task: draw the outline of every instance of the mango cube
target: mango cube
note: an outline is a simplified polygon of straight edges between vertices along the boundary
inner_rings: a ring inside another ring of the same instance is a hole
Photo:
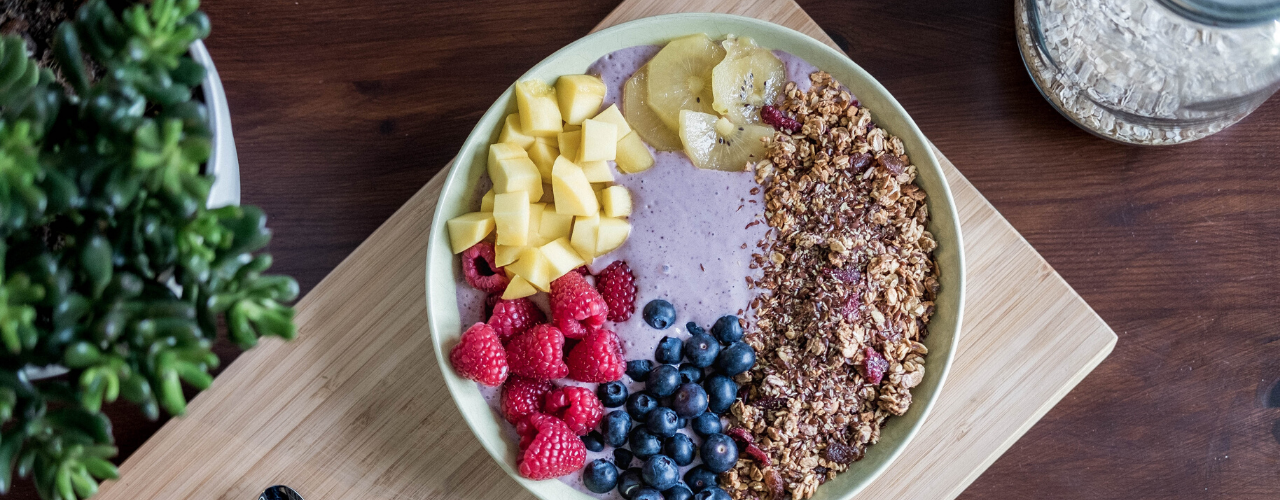
[[[531,203],[529,206],[528,239],[527,245],[534,246],[539,246],[549,241],[542,238],[540,231],[542,216],[545,210],[546,204],[542,203]]]
[[[543,81],[535,79],[516,83],[515,92],[520,121],[520,128],[525,134],[533,136],[552,136],[562,131],[562,119],[557,101],[555,89]]]
[[[552,241],[564,237],[566,238],[572,236],[572,228],[574,220],[574,216],[566,214],[560,214],[552,207],[542,211],[542,220],[540,221],[539,230],[541,236],[544,241]]]
[[[512,300],[533,295],[537,293],[537,289],[525,279],[517,275],[510,280],[507,288],[504,291],[501,297],[505,300]]]
[[[520,118],[518,113],[513,113],[506,116],[505,122],[498,139],[498,143],[509,143],[517,145],[523,149],[527,149],[534,143],[534,137],[523,133],[520,127]]]
[[[637,173],[648,169],[654,165],[654,157],[643,141],[635,131],[631,131],[618,141],[616,147],[616,163],[619,171],[630,174]]]
[[[600,219],[599,214],[590,216],[581,216],[575,217],[572,234],[570,239],[571,245],[585,260],[590,261],[596,256],[596,249],[598,237],[598,230]]]
[[[515,262],[506,267],[520,277],[524,279],[537,289],[548,293],[551,279],[551,269],[549,264],[538,247],[524,247]]]
[[[524,246],[528,244],[530,206],[528,193],[524,191],[516,191],[516,192],[496,194],[493,216],[496,226],[496,245]]]
[[[520,252],[525,247],[521,246],[495,245],[495,264],[500,267],[507,266],[516,260]]]
[[[589,162],[583,162],[579,163],[585,174],[588,180],[593,183],[606,182],[613,182],[614,178],[612,170],[607,161],[591,161]]]
[[[556,157],[560,155],[557,139],[542,137],[538,137],[528,150],[528,155],[537,167],[541,176],[545,180],[550,179],[552,166]]]
[[[606,188],[602,192],[600,198],[603,214],[609,217],[627,217],[631,215],[632,209],[632,201],[629,191],[623,186],[614,185]]]
[[[616,125],[607,122],[588,119],[582,122],[581,142],[578,154],[581,162],[612,160],[616,160],[616,150],[618,138]]]
[[[557,213],[579,216],[587,216],[596,215],[599,211],[599,204],[591,185],[581,167],[561,156],[554,161],[552,173],[552,183],[556,209]]]
[[[594,116],[598,112],[606,93],[606,86],[600,78],[590,75],[565,75],[558,78],[556,82],[556,94],[561,115],[565,122],[572,125],[580,124],[584,120]]]
[[[537,167],[523,150],[510,143],[491,144],[488,165],[488,174],[493,183],[493,189],[496,194],[524,191],[534,200],[540,199],[543,192],[541,175]],[[518,155],[513,151],[519,151]]]
[[[572,248],[569,238],[562,237],[546,244],[540,247],[541,252],[551,268],[553,279],[558,278],[578,267],[586,264],[585,259],[578,254],[576,250]]]
[[[493,189],[491,187],[483,196],[481,202],[481,212],[492,212],[493,210],[494,198],[495,194]]]
[[[613,123],[617,128],[617,135],[620,139],[632,131],[628,123],[616,104],[611,104],[609,107],[592,118],[593,120]]]
[[[560,133],[557,137],[560,155],[571,161],[578,161],[578,157],[581,140],[581,131],[568,131]]]
[[[495,220],[492,213],[484,212],[472,212],[450,219],[446,224],[450,236],[451,248],[454,254],[460,253],[481,241],[491,232],[495,229]]]
[[[562,132],[568,132],[581,130],[581,124],[568,124],[566,123],[563,127]]]
[[[626,220],[610,217],[600,217],[597,230],[597,238],[595,252],[597,256],[606,254],[611,251],[619,247],[625,242],[629,235],[631,227]]]

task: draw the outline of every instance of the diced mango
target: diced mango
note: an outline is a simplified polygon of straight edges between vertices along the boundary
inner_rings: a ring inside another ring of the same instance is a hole
[[[612,160],[616,160],[616,150],[618,138],[616,125],[607,122],[588,119],[582,122],[581,139],[578,155],[581,162]]]
[[[592,189],[595,195],[597,200],[601,200],[603,190],[610,184],[604,182],[596,183],[592,182]]]
[[[643,141],[635,131],[631,131],[618,141],[616,147],[616,163],[619,171],[630,174],[637,173],[648,169],[654,165],[654,157]]]
[[[544,241],[553,241],[560,238],[571,236],[574,216],[566,214],[561,214],[556,211],[553,206],[543,211],[542,218],[540,222],[539,231]]]
[[[533,295],[537,293],[537,289],[525,279],[517,275],[511,279],[507,287],[502,295],[502,299],[507,300],[512,300]]]
[[[481,241],[491,232],[495,229],[495,220],[492,213],[486,212],[472,212],[450,219],[446,224],[449,232],[452,250],[454,254],[460,253]]]
[[[617,127],[617,136],[620,139],[632,131],[628,123],[616,104],[611,105],[591,119],[611,123]]]
[[[578,157],[581,140],[581,131],[568,131],[558,134],[558,147],[560,155],[571,161],[578,161]]]
[[[507,193],[500,193],[495,195],[495,203],[493,216],[496,226],[496,244],[500,245],[523,246],[528,244],[529,226],[529,195],[525,190]]]
[[[579,166],[561,156],[554,161],[552,175],[552,183],[556,209],[558,213],[580,216],[587,216],[596,215],[599,211],[599,205],[591,186],[583,171]]]
[[[600,199],[603,215],[610,217],[627,217],[631,215],[632,209],[632,201],[629,191],[623,186],[615,185],[605,188],[601,194]]]
[[[503,267],[508,265],[515,261],[518,256],[520,251],[525,247],[521,246],[495,245],[495,264],[500,267]]]
[[[581,124],[565,124],[562,131],[565,132],[577,131],[581,130]]]
[[[583,162],[579,163],[589,181],[593,183],[604,182],[613,182],[614,178],[612,170],[607,161],[592,161],[588,162]]]
[[[551,277],[551,268],[538,247],[523,247],[516,261],[507,267],[518,276],[523,278],[540,291],[549,292]]]
[[[578,267],[586,264],[585,259],[578,254],[576,250],[572,248],[569,238],[562,238],[558,239],[541,246],[540,250],[552,269],[553,280],[560,277]]]
[[[535,200],[540,199],[543,191],[541,175],[537,167],[523,150],[508,143],[498,143],[490,146],[490,150],[488,166],[488,174],[494,185],[493,190],[498,194],[520,191],[525,191]],[[514,148],[518,155],[509,149]]]
[[[549,241],[542,238],[540,231],[542,216],[547,205],[543,203],[531,203],[529,207],[528,240],[527,245],[534,246],[540,246]]]
[[[597,230],[597,238],[595,252],[596,256],[603,255],[619,247],[625,242],[629,235],[631,227],[629,223],[625,220],[611,217],[600,217]]]
[[[564,121],[569,124],[579,124],[584,120],[594,116],[598,112],[606,93],[606,87],[603,81],[598,77],[590,75],[565,75],[558,78],[556,82],[556,93],[560,111]]]
[[[536,136],[552,136],[561,132],[563,123],[556,97],[555,89],[541,80],[534,79],[518,82],[515,86],[515,90],[521,130],[527,135]]]
[[[538,137],[528,150],[528,155],[537,167],[543,179],[546,180],[551,178],[551,171],[555,158],[560,155],[557,138]]]
[[[518,145],[523,149],[527,149],[534,143],[534,137],[523,133],[520,127],[520,118],[518,113],[513,113],[506,116],[505,122],[498,139],[498,143],[509,143]]]
[[[485,194],[482,198],[481,205],[481,212],[493,212],[493,206],[494,198],[495,194],[494,191],[491,187]]]
[[[596,256],[595,252],[598,238],[598,230],[600,218],[598,214],[590,216],[581,216],[575,217],[571,239],[571,245],[579,255],[589,262]]]

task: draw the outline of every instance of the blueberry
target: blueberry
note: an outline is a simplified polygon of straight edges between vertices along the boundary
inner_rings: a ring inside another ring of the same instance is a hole
[[[678,433],[664,441],[662,452],[673,460],[678,466],[686,466],[693,462],[695,454],[695,449],[692,441],[686,434]]]
[[[614,462],[615,466],[621,469],[629,468],[634,456],[630,450],[623,448],[615,448],[613,451]]]
[[[708,396],[706,392],[700,385],[690,382],[682,385],[676,390],[673,396],[672,407],[678,416],[686,418],[691,418],[700,415],[706,411],[708,404]]]
[[[691,490],[685,485],[679,482],[677,485],[667,490],[663,491],[663,496],[665,500],[692,500],[693,494]]]
[[[626,441],[632,426],[632,419],[627,413],[621,410],[615,410],[606,415],[603,419],[600,425],[603,430],[603,441],[610,446],[615,447],[622,446]]]
[[[677,425],[678,417],[674,410],[662,406],[651,411],[646,417],[645,423],[648,431],[654,435],[664,439],[670,437],[676,433],[678,429]]]
[[[684,343],[684,355],[692,365],[702,368],[708,367],[712,365],[720,350],[720,345],[718,341],[710,335],[704,333],[693,336]]]
[[[583,469],[582,482],[587,489],[595,493],[605,493],[614,489],[618,482],[618,470],[615,465],[603,459],[598,459],[591,462]]]
[[[660,490],[666,490],[676,485],[680,478],[677,464],[669,457],[659,454],[649,458],[642,467],[642,477],[644,481],[655,489]]]
[[[699,465],[687,471],[684,476],[684,480],[687,486],[695,493],[700,492],[709,487],[715,487],[717,483],[717,474],[713,472],[705,465]]]
[[[689,363],[680,364],[679,371],[682,383],[687,383],[691,382],[696,383],[701,382],[704,375],[703,369]]]
[[[691,321],[685,324],[686,329],[690,335],[702,334],[706,333],[705,329],[704,329],[695,322]]]
[[[635,457],[645,461],[650,457],[661,452],[661,439],[643,427],[637,427],[632,430],[629,438],[630,448]]]
[[[718,415],[710,412],[706,412],[693,419],[692,426],[695,433],[702,437],[722,432],[722,424]]]
[[[626,411],[632,418],[638,421],[643,421],[646,415],[657,406],[657,400],[649,394],[642,392],[638,392],[630,395],[627,400],[626,405]]]
[[[649,487],[641,487],[634,492],[631,500],[663,500],[663,497],[660,491]]]
[[[676,313],[673,305],[668,301],[661,299],[656,299],[646,304],[642,312],[645,322],[655,329],[661,330],[670,327],[675,321]]]
[[[756,354],[753,348],[745,342],[738,341],[729,345],[721,350],[715,361],[715,367],[719,372],[729,376],[733,376],[746,371],[754,365],[756,360]]]
[[[665,336],[659,343],[655,353],[655,359],[658,363],[671,364],[678,364],[681,359],[683,346],[683,342],[677,338]]]
[[[708,410],[717,414],[722,414],[727,411],[737,398],[738,386],[731,378],[722,374],[716,373],[709,376],[704,380],[703,385],[707,393],[708,399]]]
[[[629,393],[627,387],[620,381],[614,381],[598,385],[597,390],[596,389],[597,397],[605,408],[615,408],[624,405]]]
[[[650,360],[633,360],[627,362],[625,372],[631,379],[638,382],[642,382],[646,381],[653,367],[653,362]]]
[[[641,476],[641,472],[639,468],[629,468],[620,474],[617,483],[617,488],[620,494],[627,500],[633,500],[637,491],[643,486],[643,480]]]
[[[658,398],[663,398],[672,395],[680,385],[680,377],[679,370],[675,365],[665,364],[656,366],[650,373],[647,382],[645,391]]]
[[[725,472],[733,468],[738,459],[738,451],[736,443],[729,436],[722,434],[712,434],[705,439],[699,452],[705,466],[713,472],[718,473]]]
[[[711,329],[712,334],[721,342],[725,344],[730,344],[741,340],[743,336],[743,330],[740,324],[738,317],[733,315],[726,315],[718,319]]]
[[[688,419],[682,417],[677,419],[677,427],[678,429],[682,429],[688,426]]]
[[[694,495],[693,500],[732,500],[732,497],[725,491],[718,487],[710,487]]]
[[[597,452],[603,451],[604,447],[603,439],[600,433],[596,431],[592,431],[588,435],[580,437],[588,451]]]

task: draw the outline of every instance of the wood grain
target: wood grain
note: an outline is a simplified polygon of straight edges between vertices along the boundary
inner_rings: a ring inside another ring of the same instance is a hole
[[[1013,40],[1013,2],[901,0],[800,0],[802,6],[842,49],[896,95],[931,140],[1121,336],[1115,352],[968,488],[960,498],[1122,499],[1139,498],[1270,499],[1280,497],[1280,450],[1272,431],[1280,410],[1268,406],[1265,395],[1280,376],[1280,343],[1274,327],[1280,296],[1277,274],[1280,208],[1280,99],[1274,98],[1240,124],[1198,143],[1165,148],[1131,148],[1091,138],[1056,115],[1029,82]],[[477,118],[507,85],[537,61],[587,33],[618,4],[587,0],[500,1],[336,0],[222,0],[204,3],[215,27],[208,45],[227,87],[244,176],[244,199],[272,214],[276,270],[298,276],[305,292],[311,289],[449,161]],[[489,458],[473,445],[433,455],[462,463],[444,485],[424,489],[461,498],[503,496]],[[123,459],[130,456],[164,422],[149,422],[127,405],[109,407]],[[407,433],[373,415],[401,408],[384,405],[362,419],[376,443],[394,442]],[[366,450],[331,473],[350,477],[372,461]],[[36,499],[27,482],[18,482],[9,498]],[[449,402],[427,401],[427,411],[454,412]],[[405,404],[392,393],[361,404]],[[435,370],[401,366],[405,378]],[[313,467],[304,457],[301,462],[257,467]],[[223,361],[235,360],[235,349],[222,345]],[[219,496],[203,489],[195,498]],[[971,294],[984,285],[971,280]]]

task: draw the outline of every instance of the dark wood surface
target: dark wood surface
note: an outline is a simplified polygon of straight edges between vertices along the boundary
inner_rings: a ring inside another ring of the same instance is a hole
[[[1060,118],[1032,86],[1014,44],[1013,1],[826,1],[799,2],[829,34],[898,98],[933,142],[1118,333],[1114,353],[967,489],[962,498],[1126,499],[1133,498],[1280,498],[1280,409],[1266,397],[1280,375],[1280,264],[1280,98],[1273,98],[1240,124],[1197,143],[1161,148],[1122,146],[1091,137]],[[309,0],[221,0],[204,4],[215,26],[208,44],[228,93],[241,165],[244,202],[265,207],[274,230],[275,271],[295,275],[306,292],[451,159],[482,112],[521,72],[587,32],[617,4],[587,0],[450,2]],[[161,426],[119,404],[111,409],[122,460]],[[28,483],[20,481],[11,498],[36,498]],[[226,363],[235,357],[233,348],[220,348]]]

